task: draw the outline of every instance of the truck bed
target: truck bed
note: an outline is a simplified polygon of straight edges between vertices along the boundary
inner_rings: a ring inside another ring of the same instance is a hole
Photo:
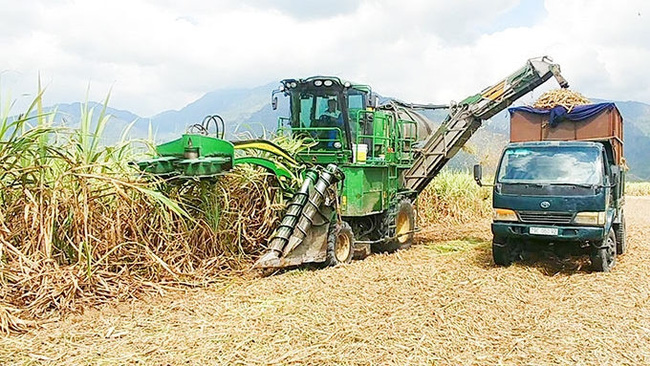
[[[620,164],[623,156],[623,120],[618,109],[614,103],[599,103],[574,107],[568,114],[563,107],[557,107],[551,110],[537,109],[530,107],[518,107],[509,109],[511,118],[510,129],[510,142],[539,141],[560,141],[583,140],[607,142],[611,144],[614,154],[615,163]]]

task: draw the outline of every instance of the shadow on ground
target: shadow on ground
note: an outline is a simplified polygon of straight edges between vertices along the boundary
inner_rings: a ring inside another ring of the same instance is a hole
[[[567,254],[559,255],[552,251],[544,250],[546,251],[534,251],[524,252],[513,265],[516,266],[524,266],[538,270],[541,273],[548,276],[567,275],[572,275],[578,273],[591,273],[590,263],[588,255]],[[474,247],[474,253],[470,261],[470,263],[483,269],[493,269],[498,268],[493,262],[490,244],[478,245]]]

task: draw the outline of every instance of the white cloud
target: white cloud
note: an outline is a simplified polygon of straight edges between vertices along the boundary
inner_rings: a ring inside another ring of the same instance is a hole
[[[2,88],[12,90],[14,96],[35,91],[38,71],[48,86],[46,102],[54,103],[83,99],[89,82],[91,86],[91,99],[100,100],[113,88],[111,106],[131,110],[144,116],[183,106],[211,90],[238,86],[251,87],[287,77],[302,77],[314,74],[336,74],[348,79],[370,84],[378,91],[410,101],[444,103],[474,93],[518,68],[529,57],[549,54],[559,63],[572,86],[586,95],[614,99],[635,99],[650,103],[650,77],[644,68],[650,61],[650,6],[641,0],[631,0],[619,5],[609,1],[545,1],[546,14],[534,23],[514,28],[503,28],[508,16],[524,14],[531,1],[504,0],[484,1],[371,0],[328,3],[330,7],[289,0],[270,3],[259,0],[219,1],[196,0],[183,2],[143,0],[85,1],[20,1],[0,0],[3,21],[0,25],[0,48],[5,51],[0,61]]]

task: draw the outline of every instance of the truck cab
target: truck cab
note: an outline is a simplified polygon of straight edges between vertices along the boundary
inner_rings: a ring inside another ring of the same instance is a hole
[[[493,222],[491,226],[493,237],[493,257],[496,265],[509,265],[524,251],[538,248],[542,246],[573,252],[586,252],[590,254],[593,267],[596,271],[609,271],[615,265],[616,255],[625,253],[625,229],[623,209],[624,199],[624,172],[621,168],[622,150],[622,119],[613,105],[590,116],[588,120],[566,120],[551,127],[543,114],[536,115],[528,110],[511,110],[511,138],[521,139],[525,133],[531,141],[512,142],[505,147],[496,171],[493,190]],[[601,136],[596,139],[579,139],[586,133]],[[480,169],[476,169],[475,178],[480,182]],[[535,130],[535,121],[539,122],[539,132]],[[525,126],[527,131],[515,131]]]

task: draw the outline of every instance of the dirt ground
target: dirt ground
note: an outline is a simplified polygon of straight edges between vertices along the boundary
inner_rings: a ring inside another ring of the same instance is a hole
[[[162,295],[92,310],[51,323],[28,333],[0,338],[0,364],[37,364],[106,365],[125,364],[182,365],[294,364],[391,365],[427,364],[438,365],[547,365],[564,364],[587,365],[650,365],[650,215],[650,198],[632,197],[627,200],[628,253],[620,257],[612,273],[590,273],[586,258],[566,258],[542,257],[501,269],[493,265],[489,248],[489,227],[487,222],[450,234],[449,230],[432,228],[420,234],[419,244],[409,250],[390,255],[378,255],[344,266],[319,270],[297,270],[266,278],[239,279],[205,288],[169,291]]]

